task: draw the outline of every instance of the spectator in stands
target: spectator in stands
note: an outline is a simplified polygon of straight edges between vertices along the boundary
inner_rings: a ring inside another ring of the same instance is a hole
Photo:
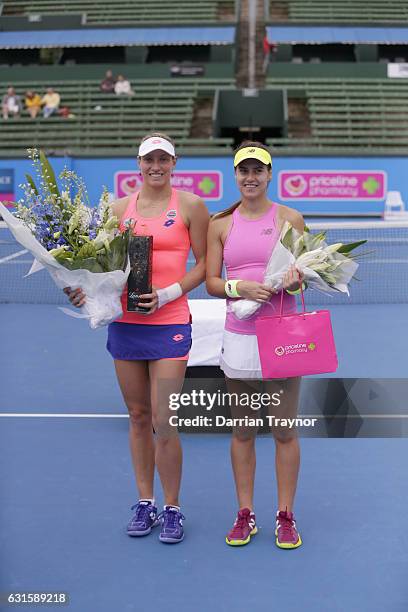
[[[36,93],[31,90],[26,92],[25,99],[25,105],[28,112],[31,118],[34,119],[36,118],[41,108],[41,99],[40,95]]]
[[[115,79],[111,70],[108,70],[105,75],[105,77],[100,84],[100,88],[101,92],[106,93],[115,93],[115,89],[116,79]]]
[[[115,87],[115,94],[118,95],[130,95],[128,96],[134,95],[130,82],[122,75],[119,75],[116,82]]]
[[[263,53],[264,57],[263,64],[263,70],[264,74],[266,74],[268,69],[269,62],[271,61],[271,54],[272,54],[276,53],[277,49],[277,44],[270,42],[269,42],[267,34],[266,33],[263,39]]]
[[[44,106],[43,111],[43,115],[45,119],[49,117],[57,112],[60,104],[60,95],[51,87],[49,87],[46,94],[42,97],[41,104]]]
[[[3,97],[2,102],[2,111],[3,119],[7,120],[10,113],[13,117],[17,117],[20,115],[22,108],[21,98],[16,93],[13,87],[9,86],[6,93]]]

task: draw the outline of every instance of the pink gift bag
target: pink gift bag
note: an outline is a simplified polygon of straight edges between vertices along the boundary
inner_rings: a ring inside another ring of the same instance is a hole
[[[284,378],[333,372],[337,369],[338,363],[329,310],[306,312],[303,293],[301,292],[303,312],[283,315],[283,291],[282,291],[280,315],[271,317],[259,317],[255,323],[263,379]]]

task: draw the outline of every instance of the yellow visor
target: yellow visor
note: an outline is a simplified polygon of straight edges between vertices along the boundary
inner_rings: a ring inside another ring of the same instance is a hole
[[[258,147],[246,147],[239,150],[236,154],[234,158],[234,168],[239,164],[246,159],[255,159],[261,162],[266,165],[272,165],[272,159],[270,154],[265,150]]]

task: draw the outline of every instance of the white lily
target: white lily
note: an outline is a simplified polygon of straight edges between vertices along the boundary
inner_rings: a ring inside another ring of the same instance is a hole
[[[337,252],[343,243],[336,243],[332,245],[327,245],[324,233],[313,235],[308,232],[298,233],[287,221],[283,227],[280,240],[276,243],[266,269],[263,283],[277,291],[283,288],[283,279],[288,270],[293,265],[301,272],[308,287],[326,293],[341,292],[349,295],[348,284],[358,268],[358,264],[347,256]],[[231,308],[235,315],[241,320],[253,315],[260,308],[260,304],[252,300],[242,299],[233,301]]]

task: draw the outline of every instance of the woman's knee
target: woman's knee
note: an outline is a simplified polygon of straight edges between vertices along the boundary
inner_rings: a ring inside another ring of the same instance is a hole
[[[294,440],[297,440],[297,434],[296,430],[290,429],[292,430],[286,429],[279,429],[278,428],[271,430],[276,443],[284,445],[288,444],[293,443]]]
[[[253,444],[256,438],[257,434],[257,428],[245,427],[236,427],[232,433],[233,439],[240,443]]]
[[[152,419],[150,407],[146,405],[137,403],[127,403],[128,410],[129,414],[130,424],[134,427],[138,429],[151,429],[152,423]]]
[[[156,435],[156,440],[160,443],[165,443],[171,439],[178,436],[178,431],[177,426],[171,424],[170,419],[172,415],[157,413],[153,413],[152,420],[153,427]]]

